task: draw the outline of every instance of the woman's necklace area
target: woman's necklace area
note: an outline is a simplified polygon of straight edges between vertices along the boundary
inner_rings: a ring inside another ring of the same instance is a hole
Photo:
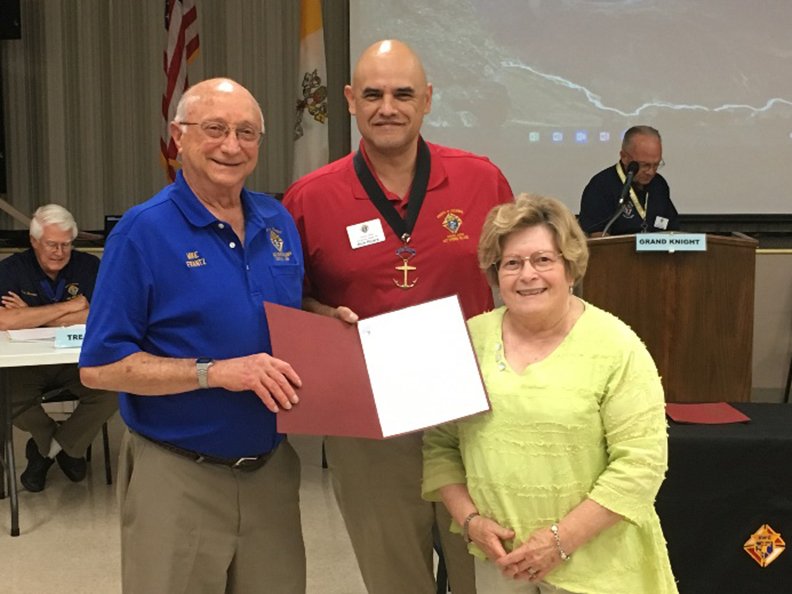
[[[540,361],[549,356],[568,333],[570,329],[567,323],[571,309],[573,297],[570,297],[567,302],[567,306],[564,312],[559,318],[551,327],[551,333],[545,337],[540,339],[530,339],[529,344],[534,348],[532,354],[526,357],[526,366]],[[506,360],[505,347],[504,330],[508,322],[509,310],[506,310],[502,323],[500,340],[497,341],[494,347],[496,365],[499,371],[506,371],[509,366]],[[556,328],[561,328],[561,330],[553,332]]]

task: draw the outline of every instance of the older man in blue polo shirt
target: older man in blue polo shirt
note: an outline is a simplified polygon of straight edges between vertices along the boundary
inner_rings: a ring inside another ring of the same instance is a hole
[[[291,218],[273,197],[245,190],[244,183],[255,167],[265,123],[258,103],[246,89],[230,79],[212,79],[194,85],[183,95],[170,129],[183,165],[175,182],[125,214],[107,241],[80,361],[84,384],[119,391],[121,413],[129,429],[123,440],[118,482],[122,529],[122,572],[124,593],[181,592],[245,593],[264,590],[286,594],[305,592],[305,556],[299,516],[299,459],[275,427],[275,413],[298,402],[294,388],[301,380],[287,362],[272,357],[263,301],[300,308],[303,264],[299,238]]]

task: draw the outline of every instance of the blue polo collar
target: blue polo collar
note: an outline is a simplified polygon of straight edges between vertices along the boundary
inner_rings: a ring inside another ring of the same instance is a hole
[[[172,196],[174,203],[189,223],[198,228],[207,227],[218,222],[217,218],[209,211],[192,190],[184,178],[183,173],[180,169],[174,182],[175,191]],[[254,200],[252,194],[244,187],[240,196],[244,214],[246,226],[259,229],[264,227],[264,218],[267,214],[260,211],[262,201]]]

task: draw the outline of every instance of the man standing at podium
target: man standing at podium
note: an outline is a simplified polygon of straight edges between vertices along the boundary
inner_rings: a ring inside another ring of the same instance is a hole
[[[580,226],[589,235],[601,235],[609,221],[617,216],[607,232],[611,235],[679,230],[678,214],[671,200],[669,187],[665,179],[657,171],[663,167],[661,135],[652,126],[638,125],[627,130],[623,139],[618,162],[595,175],[583,191],[579,217]],[[627,179],[632,171],[632,183]]]

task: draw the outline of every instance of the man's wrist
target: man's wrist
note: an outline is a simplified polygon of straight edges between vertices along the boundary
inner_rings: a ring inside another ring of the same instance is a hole
[[[203,389],[207,389],[210,387],[208,381],[209,368],[213,366],[215,362],[212,358],[201,357],[196,360],[196,372],[199,388]]]

